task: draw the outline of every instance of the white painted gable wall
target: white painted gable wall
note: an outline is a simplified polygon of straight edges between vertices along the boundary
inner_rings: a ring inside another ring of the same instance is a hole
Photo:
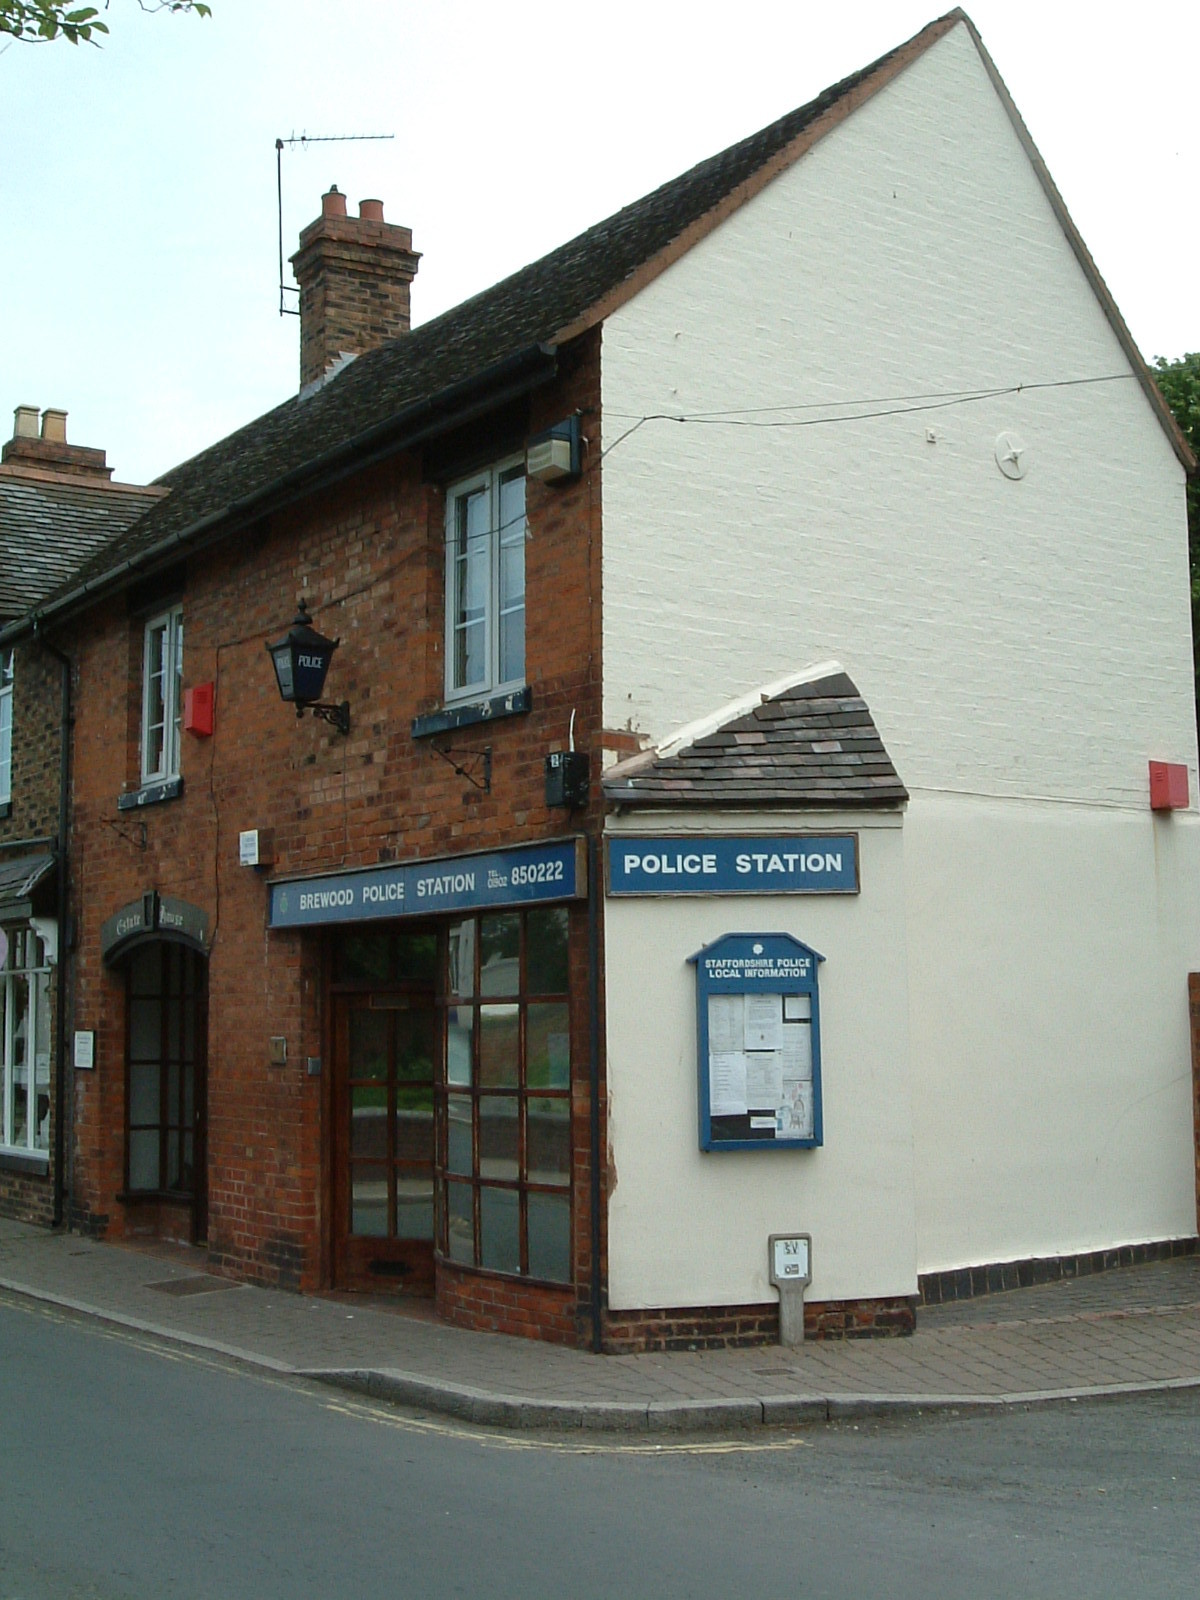
[[[604,324],[604,722],[658,737],[740,692],[824,657],[839,658],[863,691],[912,799],[903,827],[906,895],[895,948],[907,951],[918,1271],[1195,1232],[1185,974],[1200,963],[1200,883],[1183,473],[1059,226],[965,27],[960,26]],[[637,1024],[659,1001],[684,1015],[692,976],[665,944],[655,971],[609,926],[607,975],[615,1140],[636,1096]],[[805,404],[807,417],[900,409],[904,396],[1020,385],[1023,393],[940,409],[797,429],[649,421],[617,443],[639,416],[739,411],[762,423],[766,407]],[[1156,822],[1146,805],[1149,756],[1189,763],[1193,811]],[[761,1269],[739,1279],[736,1256],[759,1248],[745,1239],[696,1288],[690,1304],[761,1298]],[[639,1217],[630,1212],[617,1232],[614,1268],[647,1304],[654,1263],[637,1260]],[[896,1292],[897,1257],[870,1270],[834,1273],[839,1294]],[[1001,429],[1019,432],[1029,449],[1024,480],[1006,480],[992,456]],[[684,1187],[674,1222],[687,1233],[696,1196]],[[866,1007],[881,974],[856,970]],[[828,1037],[826,1079],[839,1070],[837,1040]]]
[[[605,721],[658,736],[741,692],[811,661],[837,656],[860,685],[909,786],[1143,803],[1147,741],[1194,763],[1183,473],[1063,235],[967,32],[961,25],[606,323],[603,344],[604,449],[640,415],[700,413],[805,404],[808,416],[894,409],[895,397],[1119,375],[1112,384],[1040,390],[939,410],[797,429],[648,421],[604,458]],[[1027,478],[1012,483],[997,470],[992,451],[1000,429],[1016,429],[1029,445]]]

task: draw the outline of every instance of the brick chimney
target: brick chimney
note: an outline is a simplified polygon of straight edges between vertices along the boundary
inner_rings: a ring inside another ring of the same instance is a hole
[[[322,215],[301,231],[299,248],[291,262],[300,291],[301,342],[300,375],[302,388],[324,377],[343,357],[356,356],[407,333],[410,327],[410,287],[420,256],[412,250],[411,230],[384,222],[381,200],[361,200],[358,218],[347,217],[345,196],[334,185],[322,198]]]
[[[39,411],[36,406],[20,405],[15,408],[13,438],[0,448],[0,465],[15,473],[28,468],[36,469],[59,476],[76,477],[106,483],[111,479],[113,469],[106,465],[106,452],[102,449],[70,445],[67,441],[66,425],[67,411],[49,408],[41,412],[40,435],[38,427]]]

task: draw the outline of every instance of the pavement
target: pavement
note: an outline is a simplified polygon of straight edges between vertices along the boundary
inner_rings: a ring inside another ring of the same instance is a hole
[[[425,1412],[446,1414],[477,1425],[538,1429],[691,1430],[821,1422],[845,1417],[1069,1401],[1200,1386],[1200,1255],[919,1309],[917,1331],[910,1337],[818,1342],[746,1349],[602,1356],[534,1341],[458,1329],[439,1321],[425,1302],[354,1295],[304,1296],[242,1284],[210,1273],[202,1249],[105,1243],[0,1219],[0,1291],[159,1340],[232,1359],[280,1375],[326,1383]]]

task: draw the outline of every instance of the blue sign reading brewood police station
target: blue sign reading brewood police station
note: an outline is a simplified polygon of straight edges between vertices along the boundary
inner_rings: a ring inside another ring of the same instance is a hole
[[[772,837],[756,836],[610,836],[608,843],[608,894],[621,895],[856,893],[858,888],[857,836],[804,834]]]
[[[558,901],[586,895],[586,846],[580,838],[439,860],[404,863],[280,882],[271,885],[268,925],[277,928],[395,918]]]

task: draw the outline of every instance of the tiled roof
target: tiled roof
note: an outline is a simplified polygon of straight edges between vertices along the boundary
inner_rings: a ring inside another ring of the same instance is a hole
[[[722,808],[895,806],[908,798],[866,705],[848,674],[838,671],[784,689],[669,755],[648,751],[620,762],[603,777],[603,792],[609,803],[622,805]]]
[[[0,862],[0,909],[10,916],[16,907],[27,907],[34,892],[53,870],[55,863],[54,855],[46,853],[25,856]]]
[[[172,556],[176,545],[234,532],[255,515],[377,451],[410,443],[453,396],[519,361],[545,351],[590,326],[785,167],[830,127],[960,22],[967,25],[1070,241],[1182,462],[1195,464],[970,21],[956,8],[891,52],[760,131],[700,164],[489,289],[397,340],[358,357],[313,393],[294,397],[159,479],[171,492],[49,601],[47,610],[70,606],[136,565]]]
[[[579,327],[588,314],[697,224],[758,177],[809,128],[893,58],[918,52],[957,20],[955,12],[913,39],[755,134],[707,160],[506,279],[397,340],[358,357],[316,392],[290,400],[158,479],[171,493],[79,577],[88,586],[103,582],[106,571],[171,539],[246,513],[254,503],[275,495],[278,486],[355,452],[405,412]]]
[[[23,476],[0,472],[0,618],[19,616],[30,610],[106,547],[138,517],[162,498],[159,491],[143,492],[74,480],[50,481],[46,476]]]

